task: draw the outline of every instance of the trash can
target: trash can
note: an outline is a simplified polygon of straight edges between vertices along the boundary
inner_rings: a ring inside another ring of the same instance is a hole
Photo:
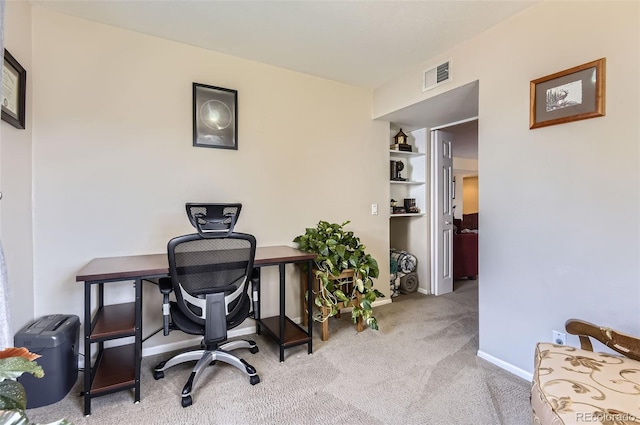
[[[80,322],[77,315],[68,315],[57,314],[44,316],[29,323],[14,336],[14,346],[19,347],[26,347],[29,351],[41,355],[36,361],[43,369],[45,374],[43,378],[37,378],[29,373],[25,373],[17,379],[24,387],[27,397],[27,409],[49,405],[58,401],[65,397],[77,381],[78,371],[79,328]]]

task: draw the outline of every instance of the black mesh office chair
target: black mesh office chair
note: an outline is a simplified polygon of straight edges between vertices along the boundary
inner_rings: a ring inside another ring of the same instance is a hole
[[[233,233],[235,225],[239,217],[242,206],[240,203],[209,204],[205,203],[186,203],[186,209],[187,215],[191,223],[201,235],[205,236],[214,232],[218,232]]]
[[[192,361],[198,361],[182,391],[182,407],[192,405],[192,390],[196,381],[206,367],[220,361],[236,367],[248,376],[250,384],[255,385],[261,381],[254,367],[229,351],[247,347],[252,354],[259,351],[254,341],[242,340],[226,342],[228,329],[236,327],[249,316],[251,304],[247,289],[251,280],[257,240],[251,235],[233,232],[229,222],[226,230],[205,231],[173,238],[168,244],[168,254],[170,278],[159,279],[159,287],[164,296],[163,314],[165,336],[173,329],[178,329],[189,334],[202,335],[204,349],[184,352],[158,364],[154,370],[154,379],[164,378],[164,371],[177,364]],[[176,302],[169,302],[169,293],[175,292]]]

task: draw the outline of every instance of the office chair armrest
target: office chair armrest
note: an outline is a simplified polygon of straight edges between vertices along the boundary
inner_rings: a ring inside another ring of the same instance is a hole
[[[259,320],[260,318],[260,313],[259,308],[260,304],[259,300],[260,286],[260,268],[253,268],[251,276],[251,282],[252,306],[253,310],[252,315],[253,318]]]
[[[167,295],[172,292],[173,288],[172,285],[171,278],[167,277],[163,277],[163,278],[158,279],[158,286],[161,293]]]
[[[169,295],[172,291],[172,285],[171,278],[160,278],[158,281],[158,287],[160,291],[163,295],[163,305],[162,309],[163,313],[163,333],[165,336],[169,335],[170,329],[170,308]]]

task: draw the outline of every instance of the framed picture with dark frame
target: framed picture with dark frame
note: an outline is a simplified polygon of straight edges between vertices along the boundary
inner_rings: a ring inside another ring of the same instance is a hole
[[[597,117],[605,116],[605,71],[606,59],[602,58],[597,60],[543,77],[530,82],[530,129]]]
[[[238,117],[237,110],[238,106],[236,90],[229,89],[197,83],[193,83],[193,146],[238,150]]]
[[[6,122],[19,129],[25,129],[26,93],[26,71],[14,57],[5,49],[4,52],[4,58],[2,72],[2,91],[1,114],[1,119]]]

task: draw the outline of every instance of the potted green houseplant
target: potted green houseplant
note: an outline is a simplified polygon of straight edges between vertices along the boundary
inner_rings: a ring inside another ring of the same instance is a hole
[[[30,373],[39,378],[44,377],[44,370],[35,360],[41,356],[37,354],[30,352],[25,348],[10,347],[0,351],[0,425],[22,425],[31,424],[25,412],[27,401],[26,394],[23,386],[16,379],[24,373]],[[63,419],[48,425],[72,425],[67,420]]]
[[[343,228],[351,221],[346,221],[341,224],[320,221],[315,228],[307,228],[304,234],[297,236],[293,241],[298,244],[300,250],[317,254],[314,273],[320,284],[315,294],[313,303],[329,314],[320,313],[313,316],[316,320],[323,321],[339,312],[340,307],[353,306],[351,316],[354,324],[360,320],[373,329],[378,329],[378,324],[372,310],[372,303],[379,297],[385,296],[373,287],[373,278],[379,277],[379,270],[378,263],[370,254],[366,253],[366,247],[354,233]],[[348,270],[353,270],[353,278],[351,284],[345,285],[338,277]]]

